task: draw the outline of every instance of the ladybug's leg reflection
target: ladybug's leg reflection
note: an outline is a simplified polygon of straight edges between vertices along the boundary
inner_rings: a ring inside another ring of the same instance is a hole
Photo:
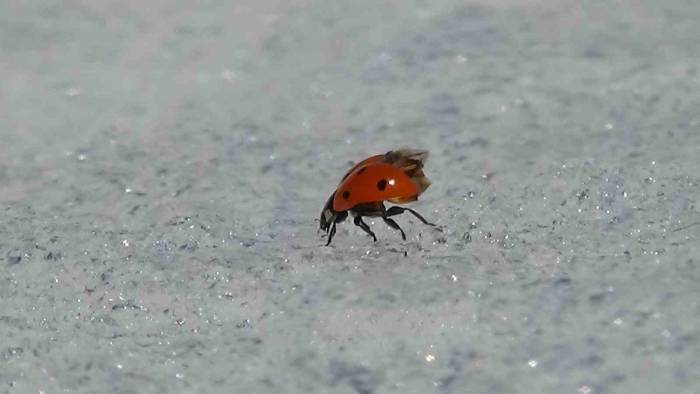
[[[367,224],[363,221],[362,220],[361,216],[357,215],[354,219],[354,224],[360,227],[361,228],[368,234],[373,238],[374,242],[378,241],[375,235],[371,230]]]
[[[429,222],[421,215],[413,209],[396,206],[391,206],[386,212],[386,217],[398,215],[408,211],[421,221],[423,223],[431,226],[435,226],[435,224]]]

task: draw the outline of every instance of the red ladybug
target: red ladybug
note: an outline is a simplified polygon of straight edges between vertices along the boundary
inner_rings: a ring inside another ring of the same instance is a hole
[[[329,197],[320,215],[320,228],[328,234],[328,240],[326,246],[330,244],[336,231],[336,224],[345,220],[349,212],[354,218],[354,224],[360,227],[376,241],[376,236],[361,217],[380,217],[391,227],[401,232],[402,238],[406,240],[406,234],[391,217],[408,211],[426,225],[435,226],[413,209],[396,206],[385,209],[384,201],[400,204],[416,201],[420,195],[429,187],[430,182],[423,172],[423,167],[428,155],[427,150],[402,149],[394,151],[390,151],[385,154],[372,156],[355,165],[346,173],[337,189]]]

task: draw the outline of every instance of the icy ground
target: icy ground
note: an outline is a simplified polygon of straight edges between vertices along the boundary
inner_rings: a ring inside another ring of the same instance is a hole
[[[147,393],[154,392],[327,393],[700,393],[700,159],[700,3],[696,1],[538,1],[534,0],[408,1],[247,0],[243,1],[0,1],[0,393]],[[444,230],[430,230],[407,215],[396,218],[410,236],[407,242],[380,221],[372,222],[380,241],[375,244],[350,222],[341,225],[332,247],[325,247],[316,221],[324,201],[352,161],[402,146],[430,149],[426,172],[434,183],[414,207]]]

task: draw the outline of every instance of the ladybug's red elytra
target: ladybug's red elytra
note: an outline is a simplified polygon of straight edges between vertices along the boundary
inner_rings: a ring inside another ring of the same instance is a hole
[[[326,246],[330,244],[336,232],[336,224],[345,220],[349,212],[354,218],[354,224],[360,227],[376,241],[376,236],[361,217],[381,217],[387,225],[399,231],[405,241],[406,236],[403,230],[391,217],[408,211],[426,225],[435,226],[416,211],[409,208],[394,206],[387,208],[383,205],[385,201],[402,204],[414,201],[429,187],[430,182],[422,170],[428,155],[428,150],[401,149],[394,151],[390,151],[385,154],[372,156],[356,164],[345,174],[337,188],[328,199],[320,215],[320,228],[328,234]]]

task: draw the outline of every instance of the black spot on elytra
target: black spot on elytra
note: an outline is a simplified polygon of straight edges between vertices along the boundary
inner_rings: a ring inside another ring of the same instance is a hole
[[[349,191],[345,191],[342,193],[342,197],[346,200],[349,198],[350,194],[350,192]]]
[[[384,178],[377,183],[377,187],[380,191],[384,191],[386,187],[387,183],[387,182]]]
[[[360,170],[358,170],[357,174],[359,175],[365,172],[366,168],[367,167],[365,167],[361,168]]]

